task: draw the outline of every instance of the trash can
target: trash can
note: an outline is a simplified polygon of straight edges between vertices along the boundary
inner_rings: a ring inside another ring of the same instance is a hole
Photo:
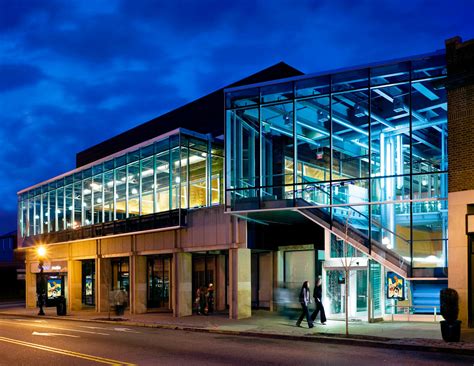
[[[56,309],[57,307],[57,315],[60,316],[65,316],[67,312],[66,309],[66,301],[65,297],[61,297],[63,296],[57,298]]]

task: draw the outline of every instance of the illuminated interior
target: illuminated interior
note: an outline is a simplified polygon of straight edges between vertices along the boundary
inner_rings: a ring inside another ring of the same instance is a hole
[[[271,207],[322,207],[333,220],[344,222],[349,217],[351,226],[411,263],[411,267],[446,267],[447,219],[447,103],[444,82],[446,77],[445,54],[435,53],[404,61],[329,74],[311,75],[226,90],[226,151],[227,157],[226,202],[228,211],[264,210],[272,202]]]

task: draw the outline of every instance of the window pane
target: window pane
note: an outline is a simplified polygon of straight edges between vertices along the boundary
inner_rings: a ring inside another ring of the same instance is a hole
[[[412,83],[412,136],[414,147],[412,152],[413,156],[413,173],[432,172],[442,170],[447,170],[447,109],[446,92],[442,84],[442,80],[432,81],[427,81]]]
[[[128,217],[132,217],[140,215],[139,193],[140,189],[139,168],[139,161],[128,165],[127,179],[128,185]]]
[[[219,204],[223,203],[223,195],[224,173],[224,158],[216,155],[212,155],[211,168],[212,173],[211,180],[211,204]]]
[[[160,153],[156,155],[156,202],[157,212],[161,212],[166,211],[170,209],[170,158],[170,154],[168,150],[167,151]]]
[[[385,65],[378,67],[371,68],[370,72],[371,78],[371,85],[374,86],[401,82],[405,81],[409,81],[410,73],[410,62],[403,62],[389,65]]]
[[[114,171],[112,170],[104,173],[104,204],[103,202],[104,208],[104,222],[114,221]]]
[[[280,83],[261,87],[261,103],[265,103],[282,101],[292,99],[293,97],[293,85],[290,81],[290,83]]]
[[[319,76],[314,78],[299,80],[295,82],[296,94],[296,98],[300,97],[315,96],[329,93],[330,89],[330,75],[325,75],[323,76]]]
[[[49,208],[48,206],[49,202],[48,195],[49,194],[45,193],[41,196],[42,204],[41,202],[42,220],[42,229],[40,233],[45,234],[49,232],[48,226],[49,228]]]
[[[104,189],[103,180],[103,174],[100,174],[93,177],[91,185],[91,188],[93,196],[93,203],[94,207],[93,212],[94,212],[93,221],[94,224],[101,223],[103,222],[103,187]]]
[[[64,192],[64,187],[62,187],[57,189],[56,193],[57,197],[57,231],[63,230],[66,229],[65,224],[65,215],[67,211],[67,206],[65,206],[64,199],[65,199]]]
[[[127,183],[127,177],[126,166],[123,166],[115,169],[115,201],[116,203],[115,210],[116,220],[126,219],[127,205],[126,197],[127,191],[126,192]]]
[[[372,89],[371,94],[371,158],[372,176],[386,176],[408,174],[410,173],[410,106],[409,108],[410,100],[409,96],[410,88],[409,83],[399,85]]]
[[[189,167],[189,175],[190,203],[189,207],[201,207],[206,206],[207,200],[207,169],[207,153],[191,149],[189,149],[189,161],[188,159]]]
[[[340,179],[368,177],[369,173],[368,154],[368,90],[341,94],[333,96],[332,105],[333,156],[332,179]]]
[[[93,194],[92,185],[92,178],[88,178],[83,180],[83,191],[82,189],[83,194],[83,225],[87,226],[92,224],[92,198]]]
[[[285,197],[284,192],[284,184],[293,184],[293,166],[294,152],[293,129],[293,103],[286,103],[261,108],[262,134],[262,184],[264,187],[262,194],[262,199],[282,199]],[[291,164],[284,164],[287,159]]]
[[[73,189],[72,184],[70,184],[65,187],[65,228],[68,229],[72,229],[73,227],[73,213],[74,215],[73,209],[74,211],[73,202]]]
[[[83,206],[82,199],[82,183],[83,182],[79,181],[75,183],[74,184],[74,202],[73,204],[74,208],[73,221],[72,226],[74,229],[82,226],[82,210]]]
[[[296,123],[298,167],[297,174],[297,183],[307,183],[330,180],[330,100],[329,96],[320,98],[308,99],[296,102]]]
[[[154,158],[150,157],[145,159],[141,161],[141,214],[144,215],[150,214],[154,212],[154,186],[155,188],[154,178],[155,174],[154,169]]]

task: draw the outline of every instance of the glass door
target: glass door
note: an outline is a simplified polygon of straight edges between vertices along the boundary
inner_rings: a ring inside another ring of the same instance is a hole
[[[171,258],[167,256],[153,257],[148,258],[148,281],[147,304],[147,308],[159,308],[168,310],[171,309],[170,299],[171,279]]]

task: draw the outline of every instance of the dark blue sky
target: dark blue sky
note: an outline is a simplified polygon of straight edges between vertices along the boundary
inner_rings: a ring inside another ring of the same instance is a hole
[[[16,228],[16,191],[75,168],[75,153],[112,136],[214,90],[282,60],[305,72],[314,72],[423,53],[443,48],[445,39],[459,34],[465,40],[474,38],[474,0],[346,1],[329,0],[311,1],[225,1],[76,0],[0,0],[0,197],[0,233]]]

